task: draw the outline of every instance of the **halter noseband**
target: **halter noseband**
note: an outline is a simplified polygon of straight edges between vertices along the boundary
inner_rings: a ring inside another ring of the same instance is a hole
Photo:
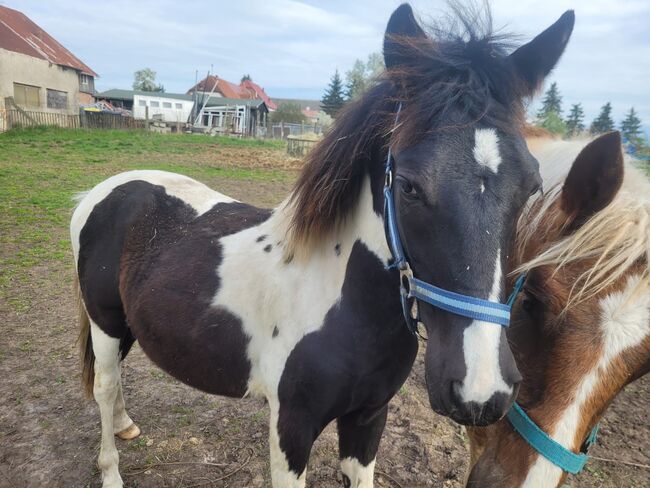
[[[523,410],[520,405],[515,402],[507,414],[507,418],[516,432],[535,450],[545,458],[552,463],[568,473],[575,474],[579,473],[584,467],[588,460],[587,450],[596,442],[599,426],[597,423],[591,431],[582,445],[580,453],[575,453],[554,440],[540,428],[537,425]]]
[[[517,280],[513,291],[506,303],[495,302],[457,293],[441,288],[418,279],[413,276],[413,272],[406,258],[398,230],[393,192],[393,160],[391,150],[389,146],[385,170],[384,199],[384,217],[387,240],[394,260],[393,264],[400,272],[400,295],[403,313],[407,326],[412,333],[417,334],[419,318],[418,305],[418,300],[423,301],[431,305],[454,314],[477,320],[498,324],[504,327],[509,326],[511,309],[515,298],[523,286],[525,275],[521,275]],[[397,111],[395,125],[398,123],[401,106],[400,102]]]

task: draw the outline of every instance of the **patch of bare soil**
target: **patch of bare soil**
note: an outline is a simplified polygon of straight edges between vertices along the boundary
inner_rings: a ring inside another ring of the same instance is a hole
[[[75,342],[77,333],[76,316],[72,294],[72,267],[60,262],[48,262],[31,269],[27,284],[18,284],[0,299],[1,336],[0,347],[0,487],[98,487],[102,484],[96,466],[100,435],[99,413],[94,401],[83,399],[79,383],[79,365]],[[143,431],[142,437],[128,442],[117,440],[121,471],[126,487],[270,487],[267,433],[268,412],[263,399],[233,400],[207,395],[180,384],[153,366],[136,345],[122,367],[127,410]],[[463,429],[429,409],[420,357],[406,384],[391,403],[387,426],[378,455],[376,487],[461,487],[467,465],[466,438]],[[630,386],[613,404],[604,420],[598,446],[592,451],[595,456],[640,464],[649,464],[650,430],[648,419],[649,377]],[[591,460],[585,473],[566,482],[570,487],[647,487],[649,470],[614,462]],[[332,488],[340,486],[335,428],[329,426],[313,447],[307,478],[309,487]],[[207,183],[239,199],[267,206],[277,203],[288,190],[289,184],[216,180]],[[55,229],[55,235],[65,237],[65,229]]]

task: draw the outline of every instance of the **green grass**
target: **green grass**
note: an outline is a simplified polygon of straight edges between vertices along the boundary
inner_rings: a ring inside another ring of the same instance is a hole
[[[287,181],[292,177],[287,171],[255,167],[255,162],[245,168],[233,167],[224,160],[224,151],[265,150],[281,159],[286,148],[283,141],[267,141],[182,134],[157,134],[144,131],[91,130],[71,130],[48,127],[35,127],[13,130],[0,134],[0,263],[0,292],[16,281],[26,281],[27,271],[45,261],[62,261],[70,258],[70,251],[67,230],[74,194],[87,190],[111,175],[131,169],[158,169],[182,173],[206,182],[223,179],[257,181]]]

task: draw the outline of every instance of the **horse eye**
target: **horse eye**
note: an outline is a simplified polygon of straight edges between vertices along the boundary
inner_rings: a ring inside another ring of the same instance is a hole
[[[411,183],[405,180],[402,180],[401,185],[401,192],[409,196],[415,196],[417,193],[415,189]]]
[[[522,307],[527,313],[531,314],[534,310],[536,303],[536,298],[531,295],[530,293],[526,292],[524,292],[524,297],[522,301]]]

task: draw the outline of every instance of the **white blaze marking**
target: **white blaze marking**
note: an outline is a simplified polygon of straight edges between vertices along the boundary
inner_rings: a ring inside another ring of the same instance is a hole
[[[496,174],[498,172],[498,168],[502,161],[499,150],[497,132],[493,129],[476,129],[475,134],[475,146],[473,150],[474,157],[478,163],[488,168]],[[484,187],[482,184],[481,190],[483,193]]]
[[[626,349],[639,345],[650,332],[650,293],[638,293],[631,300],[631,294],[639,282],[640,276],[629,278],[624,290],[610,294],[600,301],[601,315],[600,327],[603,339],[603,352],[596,365],[582,380],[574,394],[572,403],[564,412],[550,434],[553,439],[568,449],[573,449],[584,440],[576,437],[582,434],[577,431],[581,418],[582,411],[613,361]],[[538,455],[522,486],[530,488],[546,486],[557,486],[562,476],[562,470],[543,457]]]
[[[463,336],[463,350],[467,373],[460,390],[461,399],[465,402],[486,403],[494,393],[503,392],[510,395],[513,389],[507,385],[501,375],[499,360],[500,339],[504,329],[501,325],[478,320],[474,320],[465,330]],[[501,289],[502,267],[499,248],[496,258],[492,289],[488,301],[499,301]]]
[[[375,458],[367,466],[363,466],[356,458],[347,457],[341,460],[341,471],[351,480],[350,488],[373,488],[374,482],[374,478]]]

